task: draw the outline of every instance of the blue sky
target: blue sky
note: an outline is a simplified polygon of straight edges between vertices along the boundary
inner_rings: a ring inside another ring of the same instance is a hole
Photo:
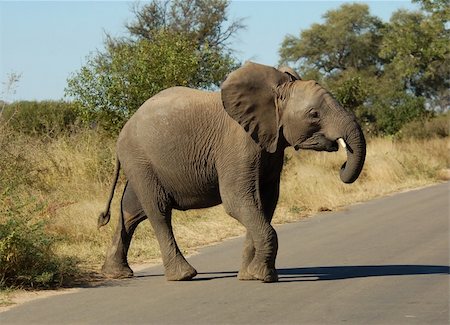
[[[57,99],[63,98],[67,78],[81,67],[90,53],[103,49],[104,30],[117,37],[125,34],[124,24],[133,18],[130,9],[132,2],[120,1],[56,1],[52,2],[32,1],[0,1],[0,79],[2,86],[0,98],[7,101]],[[299,35],[300,31],[307,28],[313,23],[320,23],[325,12],[339,7],[343,2],[363,2],[369,5],[371,13],[387,21],[393,12],[401,8],[413,10],[419,7],[409,1],[394,1],[232,1],[228,11],[230,19],[244,17],[248,29],[240,31],[232,41],[231,45],[236,51],[237,58],[242,61],[249,60],[270,65],[277,65],[279,48],[284,36],[288,34]],[[22,74],[20,80],[16,85],[14,93],[4,91],[10,73]]]

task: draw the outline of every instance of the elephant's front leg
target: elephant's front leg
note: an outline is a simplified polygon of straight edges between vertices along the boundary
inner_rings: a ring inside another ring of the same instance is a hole
[[[239,273],[238,278],[242,280],[246,280],[257,279],[266,282],[277,282],[278,276],[275,267],[275,262],[278,246],[278,242],[277,235],[274,229],[259,210],[256,206],[252,206],[244,203],[244,207],[239,208],[226,206],[227,211],[247,228],[247,235],[244,248],[242,268]]]
[[[276,232],[272,226],[267,223],[262,230],[252,230],[251,233],[253,239],[255,250],[255,256],[248,266],[247,271],[251,276],[264,282],[274,282],[278,281],[278,275],[275,267],[275,263],[278,247],[278,241]]]
[[[263,210],[265,218],[264,219],[270,224],[273,216],[278,199],[279,193],[279,181],[278,179],[273,182],[265,186],[261,193],[262,202],[264,202],[264,206]],[[242,257],[242,264],[238,276],[238,280],[255,280],[255,278],[248,270],[249,266],[254,259],[256,250],[254,241],[251,233],[247,230]],[[277,245],[276,241],[273,245]],[[276,249],[275,252],[276,255]]]

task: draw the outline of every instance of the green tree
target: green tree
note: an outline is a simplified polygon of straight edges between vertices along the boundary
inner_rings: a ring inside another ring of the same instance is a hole
[[[440,21],[445,21],[449,20],[450,9],[448,0],[414,0],[411,2],[418,3],[419,3],[424,11],[430,14],[436,14],[436,18]]]
[[[83,121],[97,122],[106,130],[117,131],[135,110],[148,98],[160,91],[173,85],[190,86],[194,83],[191,77],[198,68],[198,58],[191,42],[182,35],[171,32],[162,31],[151,40],[141,40],[134,42],[108,41],[106,53],[89,58],[87,64],[74,76],[68,80],[67,94],[73,96],[79,105]]]
[[[422,1],[423,7],[429,12],[412,12],[401,10],[394,13],[385,29],[381,47],[380,56],[387,61],[384,69],[390,78],[399,80],[403,85],[405,90],[417,96],[426,98],[432,108],[443,110],[448,109],[450,102],[450,50],[448,43],[450,32],[445,25],[448,21],[450,10],[448,6],[444,7],[442,1]]]
[[[199,67],[193,79],[198,87],[209,88],[214,85],[219,85],[227,73],[236,68],[236,63],[232,57],[232,51],[229,46],[229,41],[235,33],[244,27],[242,19],[231,21],[224,25],[228,21],[227,10],[229,4],[227,0],[167,0],[163,1],[154,1],[142,6],[135,4],[133,11],[136,19],[126,26],[132,38],[153,40],[160,30],[168,30],[185,35],[194,44],[199,60]]]
[[[123,38],[114,38],[108,35],[104,51],[90,56],[85,65],[68,79],[66,94],[74,99],[78,106],[83,120],[91,123],[95,122],[104,128],[113,132],[119,130],[132,113],[147,99],[163,89],[173,86],[188,86],[208,89],[216,87],[219,83],[237,64],[232,55],[232,50],[228,47],[227,40],[244,25],[239,21],[231,22],[226,29],[222,28],[227,18],[228,1],[220,0],[198,0],[162,2],[156,0],[143,6],[136,5],[133,9],[135,20],[126,25],[129,35]]]
[[[371,15],[367,4],[343,4],[338,9],[329,11],[323,16],[324,22],[320,24],[314,24],[308,29],[302,31],[299,37],[288,35],[283,42],[279,52],[281,64],[293,64],[297,66],[303,78],[317,80],[330,90],[340,103],[354,112],[362,123],[367,126],[366,130],[377,130],[372,125],[376,120],[375,112],[365,106],[374,97],[374,88],[382,72],[383,61],[378,54],[382,38],[382,33],[384,25],[377,17]]]
[[[383,25],[380,19],[370,14],[367,4],[343,4],[339,9],[328,11],[323,17],[326,21],[321,24],[314,24],[308,29],[302,31],[299,37],[290,35],[286,36],[279,51],[280,57],[280,63],[297,64],[302,73],[310,69],[317,70],[325,76],[342,72],[348,69],[363,69],[367,67],[374,66],[379,62],[378,49],[381,39],[381,29]]]
[[[398,132],[403,125],[414,119],[421,119],[430,115],[425,107],[448,106],[448,78],[449,74],[448,45],[448,33],[445,29],[447,7],[443,3],[448,1],[437,1],[425,0],[421,2],[424,12],[399,11],[394,13],[389,23],[382,23],[378,18],[371,15],[366,4],[345,4],[335,10],[328,11],[324,16],[324,23],[312,25],[309,29],[302,31],[299,37],[287,36],[280,49],[280,63],[296,64],[305,79],[313,78],[324,84],[344,106],[354,111],[362,124],[372,133],[391,134]]]
[[[132,10],[135,16],[135,20],[125,26],[132,36],[151,40],[154,36],[154,33],[162,29],[174,31],[180,33],[187,34],[191,40],[199,46],[207,42],[211,47],[227,47],[229,39],[238,31],[244,27],[242,19],[231,21],[225,28],[223,23],[227,20],[227,10],[229,2],[225,0],[168,0],[164,1],[154,1],[142,6],[135,4]]]

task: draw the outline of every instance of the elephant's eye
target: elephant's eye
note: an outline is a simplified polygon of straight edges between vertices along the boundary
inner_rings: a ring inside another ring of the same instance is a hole
[[[319,112],[315,110],[311,110],[308,114],[311,119],[315,119],[319,118]]]

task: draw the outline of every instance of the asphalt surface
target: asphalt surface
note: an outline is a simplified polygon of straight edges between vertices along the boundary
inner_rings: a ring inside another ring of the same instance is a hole
[[[0,314],[0,324],[272,324],[449,324],[449,183],[426,188],[399,194],[353,206],[344,211],[321,214],[297,223],[277,227],[280,245],[277,263],[280,279],[279,283],[267,284],[256,281],[238,281],[236,276],[239,265],[243,238],[238,238],[200,250],[200,254],[188,258],[200,273],[192,282],[166,282],[160,266],[150,268],[138,273],[136,278],[113,281],[97,288],[87,288],[73,293],[32,301]]]

